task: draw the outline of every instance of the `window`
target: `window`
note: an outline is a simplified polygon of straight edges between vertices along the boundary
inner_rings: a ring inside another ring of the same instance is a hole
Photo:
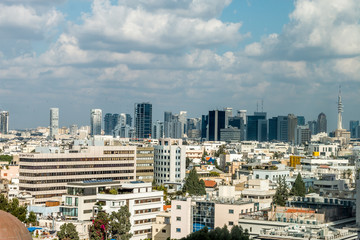
[[[162,229],[162,233],[166,233],[166,229]]]
[[[234,214],[234,210],[233,209],[229,209],[229,214]]]
[[[181,221],[181,217],[176,217],[176,221]]]
[[[233,226],[235,224],[231,221],[230,220],[228,225],[230,226]]]
[[[181,228],[176,228],[176,232],[180,233],[181,232]]]
[[[179,210],[181,210],[181,205],[177,205],[176,208]]]

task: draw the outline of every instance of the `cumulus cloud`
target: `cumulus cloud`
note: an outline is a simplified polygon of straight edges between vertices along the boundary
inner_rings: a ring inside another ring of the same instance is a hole
[[[334,0],[320,0],[316,1],[306,0],[297,0],[295,3],[295,9],[290,15],[290,23],[284,26],[282,34],[276,35],[270,35],[266,37],[259,43],[253,43],[247,46],[245,52],[250,56],[259,56],[273,58],[293,59],[297,60],[306,59],[304,60],[318,59],[330,57],[346,57],[355,56],[360,54],[360,5],[358,0],[344,0],[340,1]]]
[[[22,5],[6,5],[0,4],[0,33],[1,37],[0,42],[0,49],[5,55],[16,56],[30,52],[31,50],[32,41],[40,41],[45,40],[53,35],[58,24],[63,21],[63,14],[53,9],[45,12],[39,13],[33,8]]]
[[[235,44],[244,37],[239,32],[242,23],[225,23],[213,17],[208,19],[204,19],[198,16],[199,14],[195,13],[190,16],[184,16],[173,11],[160,11],[150,12],[147,8],[143,8],[141,4],[134,6],[122,3],[118,5],[113,5],[108,1],[95,0],[92,6],[92,13],[83,16],[83,23],[79,25],[73,25],[70,33],[78,38],[81,48],[88,49],[104,49],[121,52],[129,51],[129,49],[150,52],[186,51],[186,49],[197,48],[204,48],[216,46],[220,44]],[[188,7],[192,9],[200,8],[199,4],[206,9],[211,5],[205,4],[201,5],[199,1],[190,2]],[[227,4],[215,4],[216,7],[227,5]]]

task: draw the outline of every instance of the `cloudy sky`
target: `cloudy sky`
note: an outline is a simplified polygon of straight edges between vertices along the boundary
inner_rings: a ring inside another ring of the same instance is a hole
[[[336,105],[338,89],[341,83],[344,107],[344,127],[348,127],[349,120],[360,120],[360,0],[350,0],[166,0],[1,0],[0,8],[0,108],[10,112],[10,129],[48,126],[50,107],[60,107],[60,126],[67,126],[71,124],[88,125],[90,108],[102,108],[104,113],[109,112],[117,113],[124,112],[133,114],[134,103],[148,101],[153,104],[153,120],[162,120],[164,111],[188,111],[188,117],[197,117],[209,110],[232,106],[234,110],[246,108],[250,114],[256,110],[257,103],[263,101],[269,117],[291,113],[305,116],[307,121],[315,119],[320,112],[324,112],[328,119],[328,131],[336,127]]]

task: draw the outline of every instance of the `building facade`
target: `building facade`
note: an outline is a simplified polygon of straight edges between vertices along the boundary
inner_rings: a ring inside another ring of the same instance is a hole
[[[149,138],[151,137],[152,127],[152,104],[148,103],[136,103],[134,108],[134,112],[135,124],[134,123],[135,130],[135,134],[137,138]]]
[[[59,108],[50,108],[50,137],[52,138],[56,135],[58,134],[59,130]]]
[[[40,153],[30,154],[20,154],[19,167],[20,191],[29,192],[35,199],[35,203],[39,204],[44,203],[48,200],[59,200],[66,191],[66,184],[70,182],[82,181],[95,179],[108,179],[126,181],[132,181],[136,179],[136,169],[135,165],[136,157],[136,146],[104,146],[100,147],[90,147],[78,153],[62,153],[44,154]]]
[[[137,150],[136,159],[136,180],[147,182],[151,182],[152,184],[154,177],[154,148],[152,147],[137,147],[136,152]]]
[[[101,135],[102,125],[102,110],[100,109],[91,109],[90,114],[90,128],[91,126],[90,132],[91,136],[97,135]]]
[[[159,145],[154,147],[154,177],[156,184],[160,185],[166,183],[181,183],[185,177],[186,161],[186,147],[182,145],[182,139],[159,139]]]
[[[1,111],[0,114],[0,133],[3,134],[8,134],[9,128],[9,112],[7,111]]]

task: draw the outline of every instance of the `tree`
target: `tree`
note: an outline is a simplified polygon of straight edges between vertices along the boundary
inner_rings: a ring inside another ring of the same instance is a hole
[[[182,240],[234,240],[249,240],[249,235],[247,229],[244,232],[241,227],[237,226],[233,226],[230,232],[229,231],[226,225],[222,228],[218,227],[211,231],[208,231],[208,228],[206,227],[196,232],[192,233],[186,237],[181,239]]]
[[[22,222],[25,222],[26,220],[27,210],[26,206],[19,206],[19,200],[17,198],[13,198],[9,203],[8,212],[15,216],[16,217]]]
[[[219,177],[220,175],[218,172],[212,171],[208,174],[212,177]]]
[[[184,192],[188,192],[191,195],[206,195],[205,184],[203,180],[199,180],[198,175],[195,169],[196,168],[193,168],[186,179],[183,189]]]
[[[110,218],[111,222],[110,223],[110,229],[111,237],[117,240],[129,240],[132,236],[131,232],[130,234],[129,232],[131,228],[130,217],[131,215],[129,211],[127,206],[125,205],[120,208],[117,212],[112,212]]]
[[[0,161],[4,161],[9,163],[10,164],[13,159],[13,156],[7,155],[0,155]]]
[[[60,240],[79,240],[79,236],[77,231],[75,225],[71,223],[64,223],[64,224],[60,226],[60,230],[61,231],[57,232],[57,236],[59,239]]]
[[[273,198],[273,203],[281,206],[285,206],[287,200],[289,195],[288,189],[287,185],[285,181],[285,176],[281,177],[279,177],[277,183],[278,186],[277,187],[276,192]]]
[[[109,224],[110,220],[108,214],[102,211],[98,213],[95,219],[93,219],[93,223],[90,228],[89,232],[90,238],[90,240],[107,240],[107,237],[109,229]]]
[[[303,181],[300,173],[299,172],[292,188],[290,192],[290,195],[295,196],[299,196],[304,197],[306,193],[305,183]]]
[[[109,191],[109,194],[117,195],[118,193],[118,192],[115,188],[111,188]]]
[[[37,219],[36,215],[32,210],[29,214],[28,219],[27,217],[26,223],[34,225],[37,225]]]
[[[220,148],[215,152],[214,156],[217,157],[218,157],[222,154],[225,154],[225,149],[226,145],[222,145],[218,147]]]

